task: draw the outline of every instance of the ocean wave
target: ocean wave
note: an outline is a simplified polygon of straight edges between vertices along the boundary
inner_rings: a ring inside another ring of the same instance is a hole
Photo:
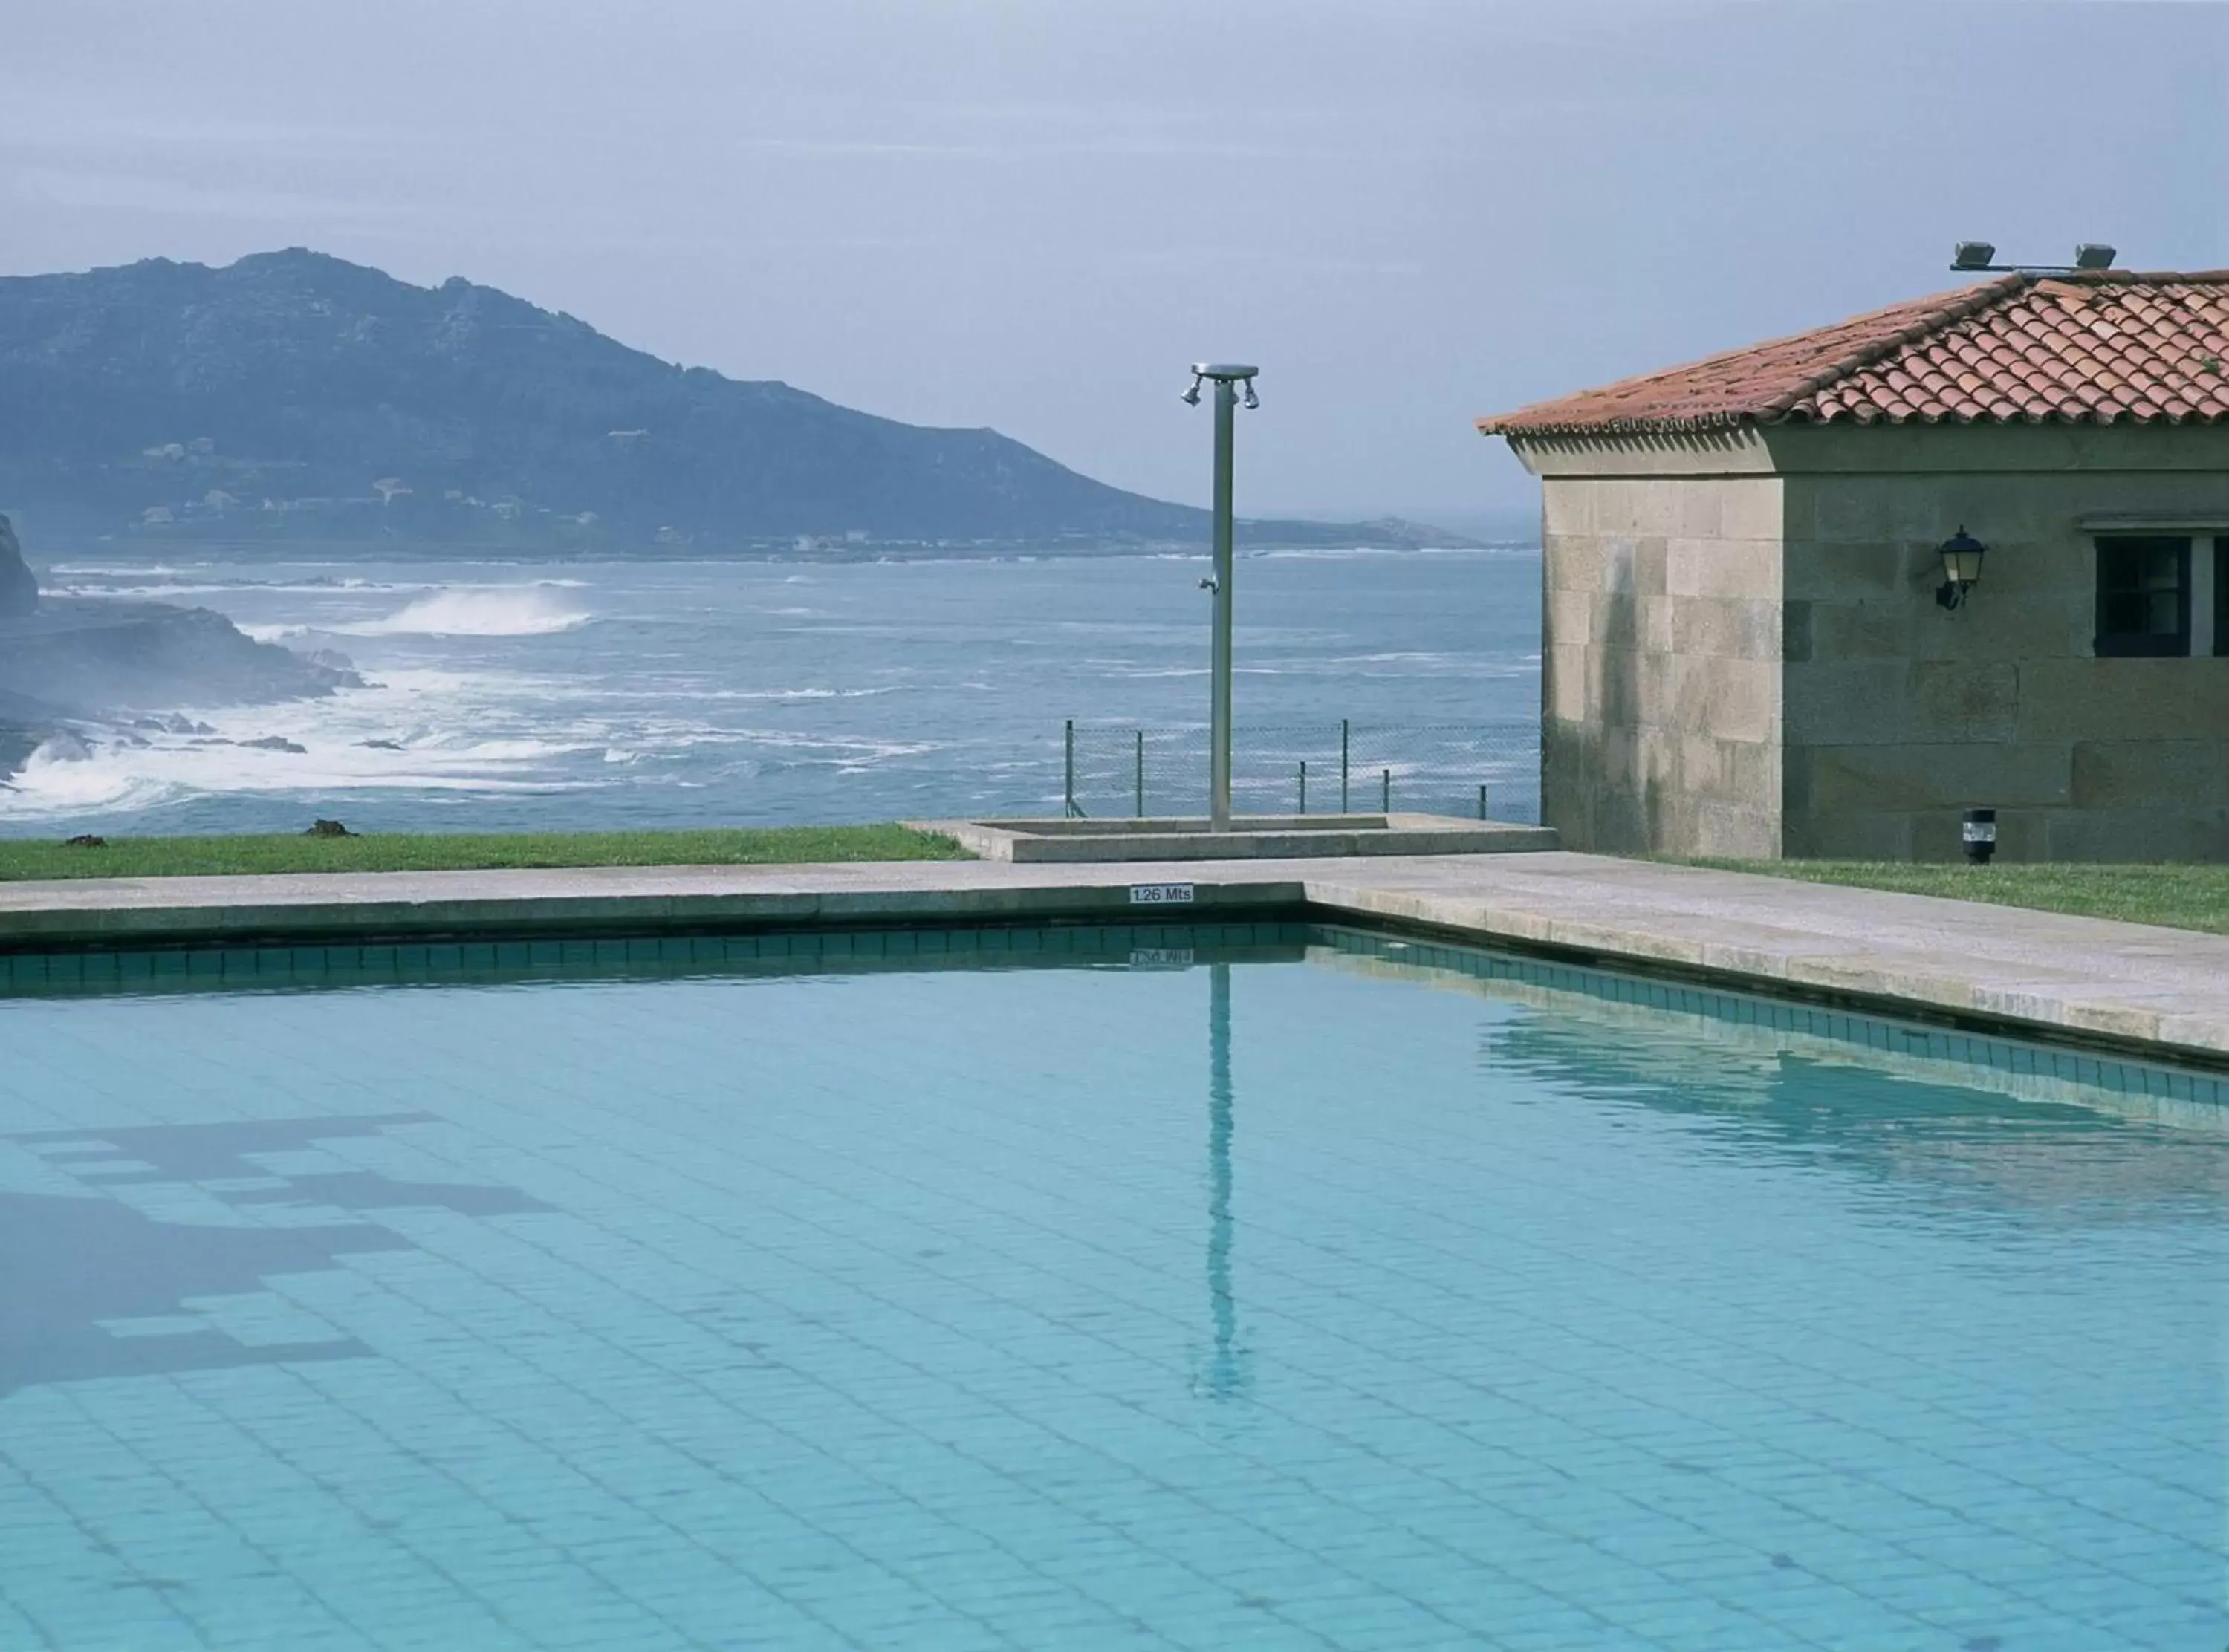
[[[153,727],[144,719],[112,727],[92,722],[38,746],[16,772],[0,779],[0,823],[128,814],[193,799],[233,795],[377,793],[556,793],[610,785],[601,756],[620,732],[606,720],[552,714],[554,678],[434,669],[382,670],[381,682],[324,697],[265,706],[189,708],[173,729]]]
[[[324,742],[287,749],[232,740],[137,744],[57,740],[41,745],[16,772],[0,784],[0,820],[25,821],[137,811],[196,797],[242,794],[366,792],[538,794],[593,789],[601,783],[583,777],[553,775],[547,765],[570,748],[529,741],[487,742],[453,752],[422,746],[395,750]]]
[[[854,765],[891,759],[928,755],[945,748],[939,741],[878,739],[866,735],[813,735],[778,730],[734,731],[726,742],[765,748],[772,752],[807,753],[804,758],[783,757],[785,763],[813,762]]]
[[[1349,560],[1391,557],[1432,556],[1439,558],[1538,556],[1541,551],[1538,544],[1512,541],[1466,546],[1359,547],[1291,547],[1238,551],[1240,560]]]
[[[47,588],[49,595],[109,599],[152,599],[186,597],[253,594],[324,596],[433,590],[442,588],[430,584],[375,582],[362,579],[290,582],[209,579],[197,582],[174,580],[152,583],[119,584],[101,583],[51,586]]]
[[[742,727],[687,711],[685,692],[670,708],[594,706],[565,691],[579,685],[558,676],[409,666],[382,670],[379,682],[320,699],[256,707],[196,708],[170,729],[141,720],[110,726],[93,723],[38,746],[16,772],[0,779],[0,824],[126,816],[217,797],[299,797],[312,810],[337,796],[549,795],[684,783],[685,774],[710,761],[709,774],[810,770],[850,774],[940,750],[936,743],[864,732]],[[787,689],[716,691],[710,698],[774,706],[891,692],[807,686]]]
[[[728,701],[787,702],[868,698],[897,692],[900,685],[883,685],[854,688],[805,688],[757,690],[748,689],[716,689],[683,695],[668,691],[660,697],[719,701]]]
[[[1397,556],[1408,554],[1404,547],[1355,546],[1331,547],[1294,547],[1237,551],[1239,560],[1346,560]]]
[[[650,688],[609,687],[601,682],[569,691],[562,686],[552,686],[550,698],[601,704],[655,704],[691,705],[736,702],[791,703],[865,699],[903,692],[905,685],[894,683],[860,688],[838,688],[819,687],[757,689],[709,688],[691,683],[669,683]]]
[[[1531,675],[1538,667],[1538,654],[1518,656],[1485,652],[1441,652],[1417,650],[1396,650],[1375,653],[1242,663],[1233,668],[1240,675],[1309,676],[1363,680],[1388,680],[1408,676],[1448,676],[1493,679]]]
[[[332,634],[354,636],[519,637],[556,634],[589,624],[594,615],[555,594],[556,581],[532,585],[485,588],[445,589],[420,599],[385,618],[331,626]]]

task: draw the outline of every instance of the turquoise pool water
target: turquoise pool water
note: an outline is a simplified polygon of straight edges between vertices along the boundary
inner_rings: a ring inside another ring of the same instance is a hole
[[[1331,930],[1272,925],[0,962],[0,1648],[1527,1648],[2219,1649],[2223,1643],[2229,1130],[2214,1081]]]

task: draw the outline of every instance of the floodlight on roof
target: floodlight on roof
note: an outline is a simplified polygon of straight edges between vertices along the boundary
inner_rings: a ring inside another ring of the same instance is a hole
[[[2033,275],[2057,275],[2084,272],[2104,272],[2111,269],[2118,254],[2115,247],[2099,243],[2081,243],[2077,247],[2074,264],[1995,263],[1996,247],[1989,242],[1969,240],[1955,243],[1952,271],[1958,272],[2014,272]]]

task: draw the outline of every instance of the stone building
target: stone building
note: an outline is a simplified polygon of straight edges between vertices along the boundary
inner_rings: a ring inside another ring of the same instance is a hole
[[[2017,275],[1480,421],[1542,479],[1544,499],[1544,817],[1572,848],[1712,855],[1947,859],[1959,853],[1959,813],[1974,805],[1999,810],[2001,857],[2015,860],[2229,860],[2229,275],[2104,272]],[[1986,550],[1977,582],[1948,581],[1943,547],[1962,532]]]

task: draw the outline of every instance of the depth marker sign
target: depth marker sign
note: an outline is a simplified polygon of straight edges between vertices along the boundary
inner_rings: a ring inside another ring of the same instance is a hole
[[[1129,904],[1135,906],[1153,906],[1173,904],[1193,904],[1195,898],[1195,886],[1183,883],[1134,885],[1129,887]]]

